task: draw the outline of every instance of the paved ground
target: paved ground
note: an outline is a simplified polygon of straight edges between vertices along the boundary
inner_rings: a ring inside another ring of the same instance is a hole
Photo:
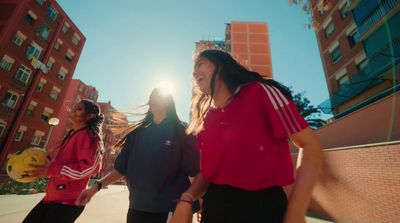
[[[126,215],[128,206],[128,189],[124,186],[111,186],[107,189],[104,189],[99,192],[86,207],[82,215],[78,218],[77,223],[124,223],[126,219]],[[27,195],[0,195],[0,223],[20,223],[30,210],[41,200],[44,194]],[[317,219],[307,218],[307,223],[326,223],[328,222]]]

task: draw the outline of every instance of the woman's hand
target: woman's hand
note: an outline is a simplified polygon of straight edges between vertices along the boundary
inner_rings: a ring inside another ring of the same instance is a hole
[[[302,212],[297,210],[291,210],[289,206],[288,209],[286,212],[284,220],[284,223],[306,223],[305,217],[305,213]]]
[[[172,223],[192,223],[193,213],[192,206],[190,203],[184,202],[179,202],[176,207],[175,211],[174,211],[172,219]]]
[[[76,198],[75,205],[78,206],[85,206],[91,199],[95,194],[98,191],[97,186],[93,186],[93,187],[86,189],[82,191],[77,199]]]
[[[39,177],[43,177],[47,176],[48,169],[50,165],[51,164],[41,165],[30,164],[29,166],[34,168],[34,169],[27,171],[24,172],[32,176]]]

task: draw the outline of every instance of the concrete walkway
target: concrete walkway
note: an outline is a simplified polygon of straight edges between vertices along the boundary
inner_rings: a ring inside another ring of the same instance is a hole
[[[126,186],[121,186],[112,185],[108,189],[104,189],[99,192],[86,207],[83,213],[75,223],[124,223],[126,220],[126,215],[128,207],[128,191]],[[41,194],[27,195],[0,195],[0,223],[21,223],[24,218],[33,207],[43,198],[44,194],[40,193]],[[327,223],[327,221],[311,218],[307,218],[307,223]]]

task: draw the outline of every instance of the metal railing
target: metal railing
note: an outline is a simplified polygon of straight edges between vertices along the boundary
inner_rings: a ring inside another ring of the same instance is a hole
[[[381,50],[376,53],[370,58],[367,66],[359,71],[358,73],[350,77],[346,82],[342,83],[336,92],[330,96],[331,97],[317,106],[326,114],[331,114],[333,110],[342,104],[354,98],[363,92],[385,81],[381,76],[382,73],[392,68],[396,65],[400,63],[400,36],[399,36],[391,42],[385,45]]]
[[[368,32],[373,25],[374,25],[381,19],[388,14],[390,10],[394,8],[396,5],[400,4],[400,0],[382,0],[381,2],[377,4],[375,8],[369,13],[369,15],[360,21],[356,21],[358,29],[357,35],[357,39],[361,38],[364,34]],[[356,9],[358,8],[354,9],[354,12],[357,13],[357,10],[363,10],[361,9]],[[359,12],[362,13],[364,12]]]

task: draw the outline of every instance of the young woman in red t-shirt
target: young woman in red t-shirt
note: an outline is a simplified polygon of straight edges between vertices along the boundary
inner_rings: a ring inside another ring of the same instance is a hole
[[[192,121],[188,130],[197,135],[197,145],[201,152],[201,171],[190,188],[183,194],[176,208],[173,220],[176,223],[191,222],[191,202],[204,194],[203,205],[202,222],[210,223],[261,222],[305,222],[305,216],[308,204],[321,167],[322,153],[322,148],[317,138],[304,119],[297,111],[288,89],[274,80],[262,78],[260,74],[246,69],[237,62],[227,53],[216,50],[207,50],[200,53],[195,62],[193,75],[195,83],[194,93],[192,101]],[[294,169],[289,148],[289,139],[300,149],[296,174],[294,178]],[[288,199],[282,187],[294,183]]]

